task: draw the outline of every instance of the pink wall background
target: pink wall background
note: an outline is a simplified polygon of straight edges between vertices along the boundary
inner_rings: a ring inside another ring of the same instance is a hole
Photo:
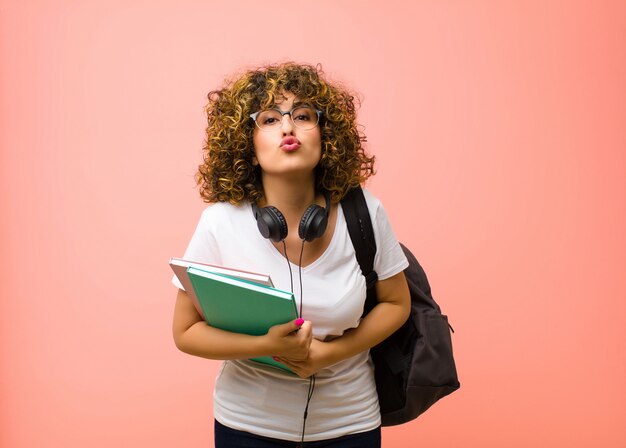
[[[203,141],[205,94],[239,69],[287,59],[323,64],[329,76],[362,93],[361,117],[380,172],[369,186],[385,203],[400,239],[412,248],[429,273],[434,292],[455,329],[454,342],[462,389],[410,424],[384,431],[384,447],[626,447],[626,329],[626,3],[619,1],[473,1],[297,2],[155,1],[0,0],[0,185],[1,189],[0,326],[0,447],[127,447],[212,446],[211,389],[219,363],[190,357],[175,350],[169,330],[175,294],[167,259],[182,254],[203,207],[192,181]]]

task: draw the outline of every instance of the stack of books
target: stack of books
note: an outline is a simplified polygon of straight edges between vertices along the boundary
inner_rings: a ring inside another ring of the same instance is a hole
[[[270,277],[266,275],[219,266],[199,263],[176,258],[171,258],[169,264],[201,315],[209,325],[228,331],[252,335],[264,335],[274,325],[283,324],[296,319],[298,315],[296,304],[292,293],[280,290],[274,287]],[[292,372],[289,368],[270,357],[258,357],[251,360]]]

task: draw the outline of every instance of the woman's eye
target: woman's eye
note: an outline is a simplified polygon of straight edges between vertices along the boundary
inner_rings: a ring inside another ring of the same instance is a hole
[[[310,121],[312,118],[310,113],[306,111],[302,112],[299,112],[294,116],[294,120],[303,121]]]

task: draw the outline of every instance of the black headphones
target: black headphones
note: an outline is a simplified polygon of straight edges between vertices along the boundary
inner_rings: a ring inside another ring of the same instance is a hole
[[[274,206],[269,206],[260,208],[253,202],[252,207],[258,228],[263,237],[271,240],[277,242],[283,241],[288,235],[288,229],[286,220],[283,214]],[[310,205],[305,211],[300,221],[298,232],[300,239],[309,242],[322,236],[327,228],[330,205],[330,194],[327,192],[324,193],[326,205],[324,208],[316,204]]]

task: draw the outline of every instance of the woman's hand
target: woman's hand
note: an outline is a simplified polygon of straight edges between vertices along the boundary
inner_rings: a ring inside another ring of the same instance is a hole
[[[407,283],[403,271],[394,276],[377,282],[376,287],[378,303],[360,322],[358,327],[347,330],[341,336],[327,342],[323,342],[313,339],[306,359],[293,359],[287,356],[278,356],[277,360],[291,368],[299,377],[306,378],[315,374],[324,368],[356,355],[378,344],[390,335],[406,321],[410,313],[411,302]]]
[[[271,327],[266,335],[256,336],[226,331],[208,325],[198,313],[193,302],[183,290],[179,290],[176,303],[173,322],[173,335],[176,346],[183,352],[209,359],[219,359],[223,360],[238,359],[246,359],[264,356],[283,356],[296,360],[302,360],[307,358],[312,338],[312,324],[301,319],[297,319],[288,323]]]
[[[336,363],[338,360],[334,359],[333,354],[332,347],[328,344],[318,340],[312,339],[308,355],[305,359],[298,360],[287,357],[275,357],[276,360],[286,365],[301,378],[307,378],[315,374],[324,368]]]
[[[266,335],[262,336],[269,352],[276,357],[283,357],[297,361],[305,360],[308,357],[312,339],[312,325],[310,321],[305,321],[301,318],[288,323],[271,327]]]

